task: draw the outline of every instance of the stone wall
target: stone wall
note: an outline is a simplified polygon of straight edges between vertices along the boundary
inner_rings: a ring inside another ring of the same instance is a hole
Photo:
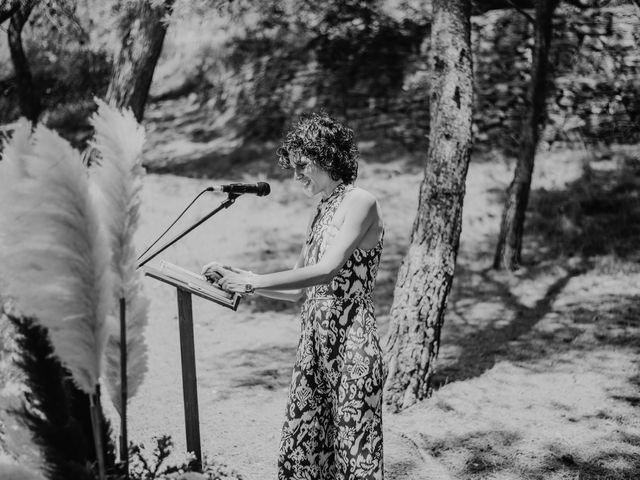
[[[380,43],[361,48],[357,57],[333,49],[329,54],[306,38],[299,38],[299,44],[281,45],[239,67],[221,90],[226,100],[220,103],[226,121],[233,117],[239,131],[255,139],[277,138],[290,120],[303,111],[322,108],[348,123],[357,131],[359,140],[386,140],[399,143],[410,149],[421,149],[426,145],[428,128],[428,75],[429,25],[404,25],[400,28],[391,26]],[[548,119],[542,140],[549,146],[603,142],[640,142],[640,19],[633,7],[617,7],[579,11],[571,7],[561,7],[554,22],[555,30],[552,47],[553,83],[548,100]],[[520,120],[527,106],[526,95],[530,75],[532,26],[523,15],[515,11],[494,11],[473,19],[473,40],[476,93],[474,131],[477,149],[499,148],[510,154],[514,153],[518,143]]]

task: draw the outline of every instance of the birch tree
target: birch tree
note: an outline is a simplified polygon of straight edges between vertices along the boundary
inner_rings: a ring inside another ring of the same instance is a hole
[[[396,409],[405,408],[430,394],[432,377],[438,352],[445,308],[453,278],[460,237],[465,181],[470,157],[472,114],[473,80],[470,35],[471,0],[434,0],[431,36],[430,123],[429,145],[425,160],[424,175],[420,188],[418,212],[414,222],[409,249],[400,268],[391,310],[392,322],[385,355],[389,370],[385,386],[385,401]]]

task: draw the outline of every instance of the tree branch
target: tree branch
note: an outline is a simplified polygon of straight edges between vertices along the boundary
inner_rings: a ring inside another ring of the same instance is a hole
[[[4,23],[7,20],[20,8],[21,2],[20,0],[0,0],[0,24]]]
[[[512,5],[514,9],[520,13],[528,20],[530,24],[535,25],[536,25],[536,21],[532,16],[519,6],[515,5],[513,1],[511,0],[506,0],[507,3]]]

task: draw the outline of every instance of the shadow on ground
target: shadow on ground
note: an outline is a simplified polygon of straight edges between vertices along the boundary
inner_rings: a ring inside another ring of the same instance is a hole
[[[575,445],[570,440],[539,445],[535,451],[529,450],[532,439],[520,438],[518,433],[484,428],[472,433],[423,436],[423,449],[434,457],[446,456],[444,463],[463,467],[458,471],[460,478],[500,478],[507,473],[521,479],[547,479],[632,480],[640,477],[640,438],[635,425],[628,425],[629,419],[640,413],[640,361],[630,366],[629,361],[640,353],[640,292],[637,285],[640,268],[640,161],[624,158],[606,168],[595,163],[584,175],[561,190],[532,192],[528,218],[525,256],[530,260],[520,271],[511,274],[478,267],[479,262],[463,258],[458,263],[444,328],[438,371],[434,378],[435,387],[445,393],[444,385],[479,377],[499,363],[549,378],[557,371],[580,377],[581,371],[596,378],[616,375],[620,380],[617,387],[591,390],[601,392],[602,405],[592,399],[584,399],[584,414],[560,403],[551,403],[544,414],[558,419],[556,434],[577,435]],[[454,416],[459,412],[441,401],[444,414]],[[601,363],[600,359],[616,355],[619,360]],[[465,391],[473,393],[472,383],[465,383]],[[523,390],[530,387],[523,376]],[[479,251],[486,251],[486,246],[478,245]],[[513,414],[528,415],[525,410]]]
[[[449,316],[443,344],[456,346],[455,361],[449,364],[442,357],[439,363],[443,364],[434,377],[434,387],[438,388],[446,383],[477,377],[495,365],[497,359],[503,359],[509,356],[508,344],[527,333],[547,314],[551,311],[555,299],[572,277],[581,274],[581,270],[571,270],[560,275],[547,290],[544,295],[529,306],[522,302],[510,289],[509,282],[502,280],[492,269],[476,272],[458,268],[456,274],[456,286],[448,307]],[[483,322],[477,319],[482,309],[476,308],[484,302],[489,312],[497,311],[501,318],[485,318]]]
[[[591,271],[601,274],[640,271],[640,160],[622,156],[613,161],[609,159],[605,169],[598,161],[587,167],[582,177],[558,191],[536,190],[532,192],[527,219],[524,256],[529,259],[528,266],[513,275],[487,269],[479,270],[471,267],[462,260],[458,263],[444,328],[443,351],[440,360],[441,367],[433,380],[437,388],[446,383],[476,377],[492,367],[498,359],[532,360],[554,349],[573,348],[575,338],[586,329],[593,330],[594,342],[615,345],[622,341],[639,348],[638,297],[626,295],[596,295],[575,305],[565,305],[559,310],[554,308],[554,302],[573,278]],[[508,344],[531,332],[537,323],[551,313],[572,319],[573,324],[564,324],[543,340],[548,344],[533,353],[533,343],[518,345],[518,353],[511,352]],[[447,354],[446,347],[457,346],[454,352]],[[486,251],[486,246],[478,245],[479,251]]]
[[[579,458],[571,449],[559,444],[550,444],[544,458],[536,458],[531,462],[523,462],[536,465],[527,467],[521,461],[517,478],[529,480],[543,480],[549,478],[572,478],[588,480],[635,480],[640,469],[640,457],[617,451],[605,452],[589,458],[587,462]],[[518,461],[514,457],[514,452],[518,450],[518,445],[525,441],[517,432],[497,430],[483,431],[468,435],[460,436],[450,435],[437,441],[423,439],[431,455],[436,458],[456,452],[464,458],[464,465],[460,473],[465,478],[491,478]],[[630,445],[640,446],[640,438],[626,439]]]
[[[291,370],[295,356],[295,348],[289,346],[271,345],[260,348],[232,351],[225,356],[225,365],[220,367],[234,372],[230,387],[235,388],[260,387],[269,390],[277,390],[285,388],[289,385],[291,377]]]

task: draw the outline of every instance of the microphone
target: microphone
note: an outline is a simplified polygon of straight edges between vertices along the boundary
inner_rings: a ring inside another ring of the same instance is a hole
[[[220,192],[238,194],[255,194],[258,196],[267,196],[270,192],[270,185],[265,182],[259,182],[256,184],[251,184],[235,183],[223,185],[213,185],[207,188],[206,191],[216,192]]]

